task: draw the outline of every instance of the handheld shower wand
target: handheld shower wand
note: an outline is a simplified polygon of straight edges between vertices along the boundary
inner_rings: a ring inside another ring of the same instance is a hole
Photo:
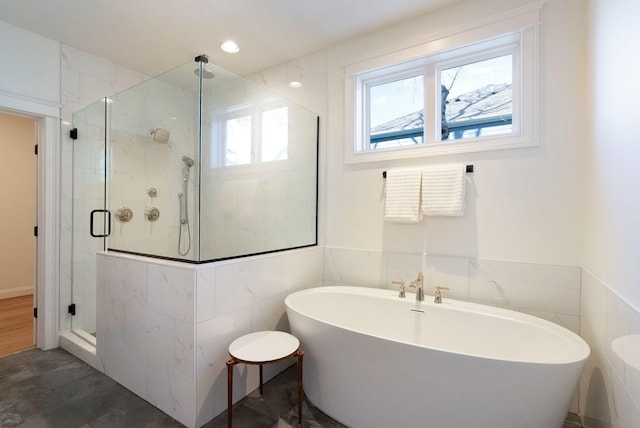
[[[195,161],[191,158],[183,155],[182,160],[185,166],[183,169],[183,191],[178,194],[180,209],[179,240],[178,238],[178,253],[182,256],[186,256],[189,252],[191,248],[191,235],[188,214],[188,189],[190,172],[191,168],[195,165]],[[186,244],[186,248],[183,252],[183,229],[185,229],[187,242]]]

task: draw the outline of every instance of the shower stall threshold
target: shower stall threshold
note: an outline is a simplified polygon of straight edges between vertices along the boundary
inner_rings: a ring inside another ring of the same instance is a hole
[[[98,359],[96,352],[96,338],[88,333],[68,330],[60,332],[59,339],[59,346],[63,349],[99,371],[104,373],[104,369]]]

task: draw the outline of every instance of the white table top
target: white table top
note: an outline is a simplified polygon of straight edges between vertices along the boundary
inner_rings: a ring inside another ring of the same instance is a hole
[[[276,361],[291,355],[299,348],[300,344],[298,339],[294,336],[288,333],[277,331],[262,331],[245,335],[233,341],[229,347],[229,354],[233,357],[239,360],[255,363]]]

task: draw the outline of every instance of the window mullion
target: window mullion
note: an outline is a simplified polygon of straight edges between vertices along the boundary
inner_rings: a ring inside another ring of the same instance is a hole
[[[370,134],[371,112],[369,107],[370,105],[370,92],[371,84],[368,80],[361,85],[362,91],[360,95],[362,104],[360,105],[368,107],[361,109],[360,116],[359,120],[361,125],[360,131],[362,136],[363,141],[362,146],[363,151],[368,151],[372,149],[370,142],[371,135]]]
[[[260,162],[261,157],[262,141],[262,113],[261,109],[254,109],[252,116],[252,121],[253,125],[252,127],[251,150],[251,163],[256,163]]]
[[[435,65],[431,63],[426,65],[424,79],[425,77],[425,102],[424,125],[424,141],[425,145],[437,143],[439,140],[438,136],[441,128],[440,121],[441,116],[438,112],[440,107],[439,95],[440,91],[435,88],[439,88],[439,80],[436,75],[435,70]]]

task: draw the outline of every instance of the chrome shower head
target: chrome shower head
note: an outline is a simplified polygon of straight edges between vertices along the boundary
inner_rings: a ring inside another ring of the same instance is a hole
[[[182,159],[182,160],[188,169],[189,168],[193,167],[195,163],[193,159],[187,156],[183,156]]]
[[[168,142],[170,137],[170,133],[168,130],[160,128],[156,128],[156,129],[150,131],[150,133],[153,137],[154,142],[163,144]]]
[[[211,79],[215,77],[215,75],[212,71],[205,67],[203,67],[202,70],[202,78],[205,79]],[[198,69],[194,69],[194,74],[197,76],[201,75],[200,74],[200,70]]]

